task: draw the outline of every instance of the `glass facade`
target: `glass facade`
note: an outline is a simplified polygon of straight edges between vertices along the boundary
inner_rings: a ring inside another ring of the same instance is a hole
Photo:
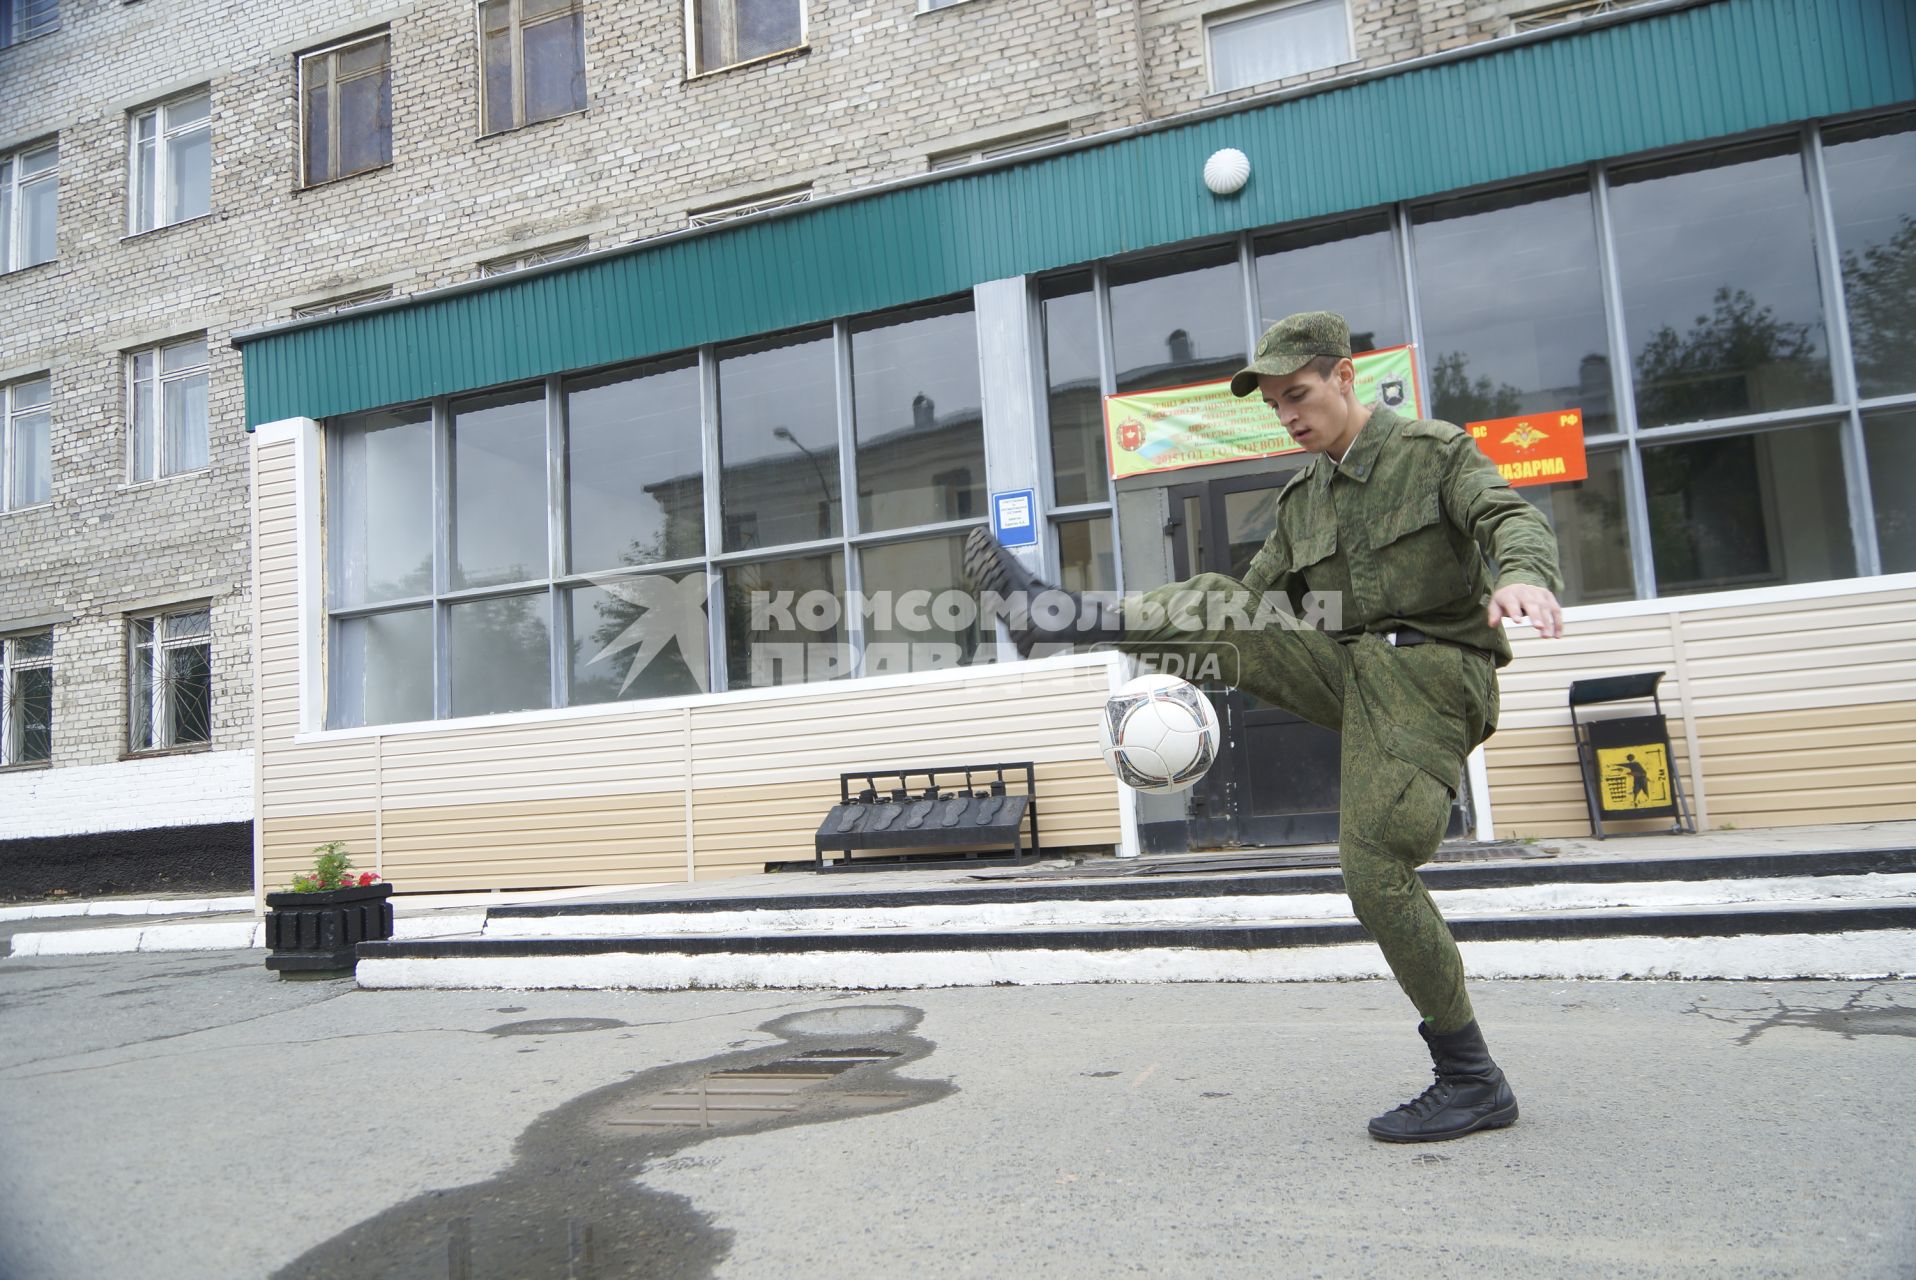
[[[1361,349],[1416,343],[1422,394],[1433,415],[1462,423],[1535,412],[1582,410],[1588,478],[1519,490],[1557,529],[1571,606],[1916,570],[1916,537],[1905,481],[1916,461],[1916,374],[1899,327],[1916,224],[1916,116],[1908,113],[1643,161],[1600,162],[1574,173],[1074,268],[1031,281],[1030,370],[980,370],[981,344],[970,298],[936,301],[653,360],[337,420],[329,426],[330,724],[359,724],[605,702],[956,665],[978,659],[982,628],[937,597],[958,584],[963,531],[987,517],[985,378],[1030,376],[1050,566],[1070,590],[1121,588],[1115,509],[1152,482],[1108,480],[1102,396],[1224,378],[1241,366],[1262,325],[1298,309],[1342,310]],[[1234,565],[1248,563],[1271,496],[1247,489],[1228,513]]]

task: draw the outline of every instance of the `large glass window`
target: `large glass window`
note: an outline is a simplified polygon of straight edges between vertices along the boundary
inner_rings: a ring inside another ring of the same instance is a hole
[[[210,674],[210,610],[204,606],[135,619],[131,626],[130,744],[133,751],[154,751],[210,742],[211,679]]]
[[[51,500],[51,435],[50,378],[44,376],[0,387],[0,512],[44,504]]]
[[[451,713],[454,717],[549,707],[551,703],[550,672],[551,635],[549,593],[543,591],[453,604],[447,609],[451,679]]]
[[[414,608],[345,619],[336,626],[330,659],[332,695],[328,720],[333,727],[414,722],[433,719],[433,616],[431,608]]]
[[[50,759],[53,706],[53,637],[50,631],[0,638],[0,766],[43,763]]]
[[[1235,244],[1110,267],[1110,307],[1118,392],[1161,388],[1227,378],[1246,362],[1246,328],[1244,283]]]
[[[836,536],[841,530],[835,346],[831,332],[812,331],[744,345],[719,354],[722,543],[726,550],[745,550]]]
[[[332,533],[332,599],[336,608],[352,608],[433,593],[434,493],[431,411],[427,405],[409,408],[379,411],[342,420],[331,434],[333,478],[329,525]]]
[[[565,392],[570,566],[572,572],[591,572],[702,556],[704,551],[704,501],[700,392],[697,362],[687,359],[669,365],[597,375],[567,382]]]
[[[547,577],[546,406],[543,387],[533,387],[453,402],[451,433],[452,560],[449,585],[454,589],[528,581]]]
[[[1221,92],[1274,81],[1341,64],[1351,59],[1351,29],[1346,0],[1287,0],[1281,4],[1263,6],[1251,11],[1236,11],[1206,22],[1213,92]]]
[[[1609,351],[1592,198],[1583,178],[1568,182],[1463,199],[1420,208],[1413,214],[1418,295],[1435,417],[1460,424],[1540,411],[1581,408],[1587,433],[1595,435],[1615,430]]]
[[[1095,298],[1089,274],[1078,274],[1045,280],[1040,291],[1054,503],[1063,506],[1107,501],[1109,495]]]
[[[1865,398],[1916,392],[1916,115],[1906,115],[1832,129],[1825,134],[1825,166],[1843,279],[1859,394]]]
[[[844,614],[845,587],[843,554],[837,552],[727,566],[724,572],[728,683],[735,689],[791,684],[850,674],[853,666]]]
[[[1060,555],[1060,588],[1074,592],[1114,592],[1118,589],[1111,517],[1105,515],[1079,519],[1060,519],[1056,524]]]
[[[1564,586],[1560,599],[1566,606],[1632,599],[1635,593],[1624,491],[1623,451],[1614,449],[1590,453],[1587,459],[1587,479],[1580,481],[1526,486],[1515,491],[1545,514],[1556,534]]]
[[[210,89],[200,89],[176,99],[134,113],[130,118],[132,164],[128,230],[137,233],[205,215],[210,209],[211,139]]]
[[[874,531],[967,518],[983,513],[984,446],[976,323],[969,304],[895,313],[851,327],[854,425],[857,450],[859,528]]]
[[[0,156],[0,272],[10,271],[52,260],[56,255],[56,233],[58,190],[58,145],[47,144]]]
[[[1882,572],[1889,573],[1916,572],[1916,491],[1911,484],[1916,475],[1916,408],[1868,414],[1864,420],[1866,451]]]
[[[709,690],[705,597],[706,575],[702,568],[684,573],[626,576],[567,591],[571,636],[570,702],[575,705],[699,693]]]
[[[1410,340],[1397,246],[1388,215],[1381,213],[1353,220],[1283,232],[1256,240],[1256,274],[1261,330],[1294,313],[1324,310],[1341,314],[1349,324],[1354,353],[1402,345]]]
[[[694,29],[692,33],[692,69],[695,75],[802,46],[805,28],[804,0],[693,0]]]
[[[962,572],[963,536],[949,536],[866,547],[862,553],[863,590],[867,598],[890,602],[889,607],[865,622],[865,675],[891,674],[961,665],[974,660],[982,632],[972,596],[965,587]]]
[[[135,483],[201,469],[208,465],[208,402],[209,358],[207,339],[199,337],[131,353],[128,358],[130,381],[130,477]]]
[[[311,186],[385,165],[391,162],[391,85],[389,36],[382,34],[303,56],[299,62],[304,182]]]
[[[481,43],[484,132],[491,134],[586,109],[582,0],[482,0],[479,9]]]
[[[1638,424],[1643,428],[1827,404],[1832,390],[1803,162],[1793,139],[1618,170],[1612,180],[1611,209],[1624,318],[1633,364]]]
[[[1770,432],[1722,436],[1644,447],[1642,454],[1658,594],[1668,595],[1807,582],[1853,576],[1855,565],[1838,425],[1826,424]]]

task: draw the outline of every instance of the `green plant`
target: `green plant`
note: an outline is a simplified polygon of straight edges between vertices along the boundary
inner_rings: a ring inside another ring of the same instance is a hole
[[[316,857],[313,869],[296,874],[286,891],[303,893],[322,892],[357,886],[362,887],[377,883],[381,878],[374,872],[363,872],[355,877],[352,873],[352,862],[346,851],[346,844],[342,841],[333,841],[319,846],[314,850]]]

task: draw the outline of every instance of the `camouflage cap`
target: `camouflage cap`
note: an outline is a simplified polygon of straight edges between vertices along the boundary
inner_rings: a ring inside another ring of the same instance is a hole
[[[1294,314],[1285,318],[1267,330],[1259,340],[1253,361],[1232,377],[1231,392],[1238,397],[1250,395],[1258,389],[1258,375],[1285,376],[1293,374],[1320,355],[1348,358],[1351,354],[1349,327],[1343,317],[1331,312],[1320,311]]]

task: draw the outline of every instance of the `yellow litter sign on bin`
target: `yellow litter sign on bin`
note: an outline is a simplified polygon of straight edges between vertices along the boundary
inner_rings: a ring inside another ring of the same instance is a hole
[[[1606,813],[1628,814],[1638,810],[1667,808],[1673,801],[1667,748],[1659,742],[1597,749],[1601,805]]]

